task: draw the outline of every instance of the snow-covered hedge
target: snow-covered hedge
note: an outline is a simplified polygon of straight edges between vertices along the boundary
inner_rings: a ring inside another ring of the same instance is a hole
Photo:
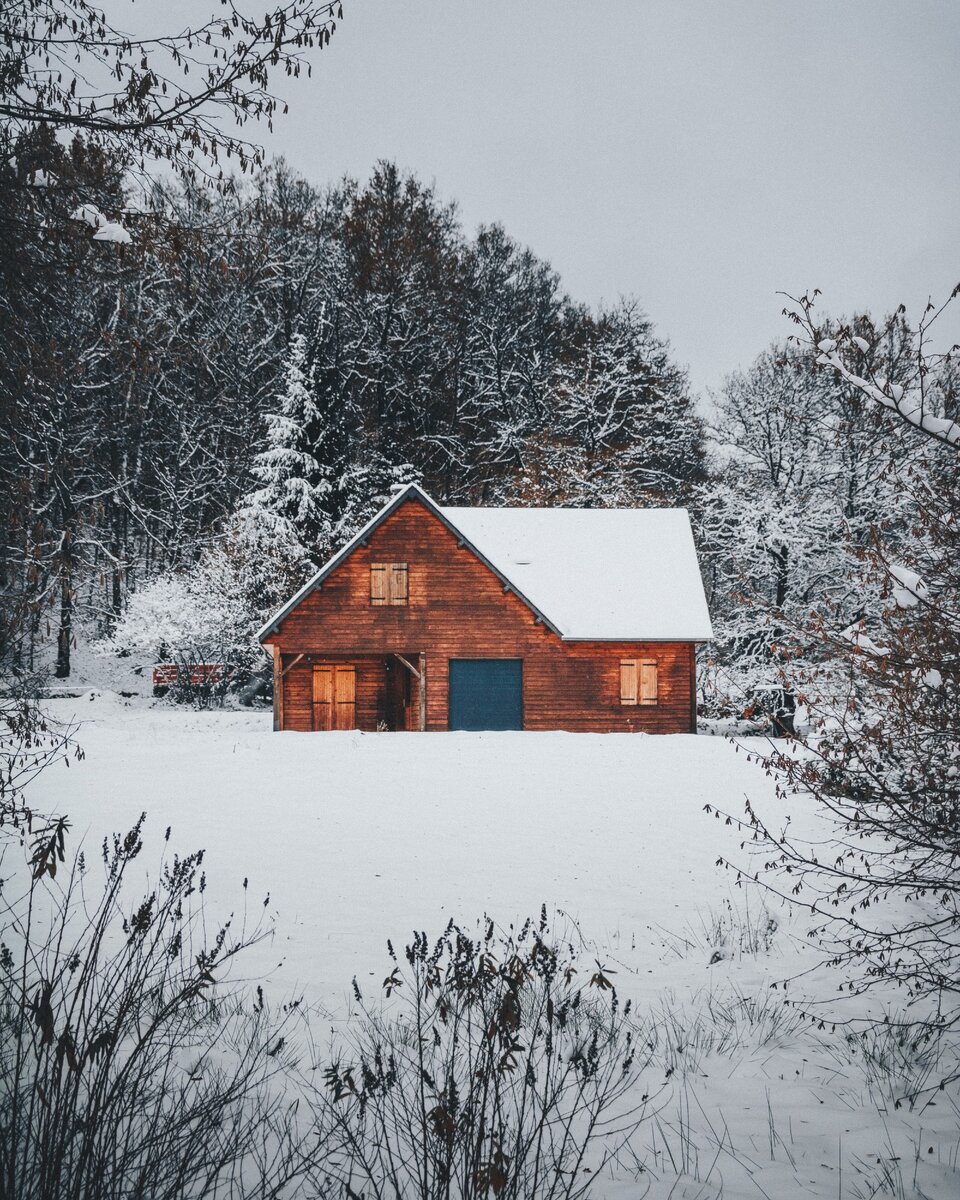
[[[101,653],[139,658],[145,666],[160,661],[181,663],[228,663],[234,670],[233,680],[241,682],[261,667],[264,659],[254,634],[268,616],[299,587],[314,565],[302,558],[302,548],[277,533],[267,537],[262,527],[251,521],[235,517],[218,542],[207,549],[195,565],[159,575],[130,596],[126,610],[109,637],[100,643]]]

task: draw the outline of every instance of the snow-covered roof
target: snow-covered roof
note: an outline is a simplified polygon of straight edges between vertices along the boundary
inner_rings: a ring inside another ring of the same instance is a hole
[[[392,498],[257,634],[261,640],[389,515],[408,498],[417,499],[433,512],[549,626],[566,640],[665,641],[704,641],[713,636],[688,514],[684,509],[624,509],[440,507],[416,485],[409,485]]]
[[[688,515],[684,509],[477,508],[445,507],[440,510],[536,607],[546,614],[565,638],[580,640],[707,640],[713,636]]]

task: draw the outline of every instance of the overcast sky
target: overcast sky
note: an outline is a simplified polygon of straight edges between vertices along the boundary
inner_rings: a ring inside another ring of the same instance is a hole
[[[283,86],[292,110],[265,144],[318,183],[349,173],[364,179],[378,158],[394,159],[458,202],[467,230],[494,220],[554,265],[572,297],[594,304],[629,293],[638,297],[702,392],[788,331],[776,292],[819,286],[830,311],[887,310],[903,300],[913,308],[947,292],[960,278],[960,104],[960,0],[594,0],[344,0],[345,18],[308,81]]]

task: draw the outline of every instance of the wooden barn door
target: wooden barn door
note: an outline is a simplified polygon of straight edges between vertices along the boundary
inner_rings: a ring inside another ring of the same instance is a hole
[[[318,731],[356,729],[356,672],[354,666],[339,664],[315,664],[313,670],[313,728]]]

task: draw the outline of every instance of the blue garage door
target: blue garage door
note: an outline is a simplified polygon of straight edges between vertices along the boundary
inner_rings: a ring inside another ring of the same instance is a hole
[[[522,730],[522,661],[518,659],[449,660],[449,726],[451,730]]]

